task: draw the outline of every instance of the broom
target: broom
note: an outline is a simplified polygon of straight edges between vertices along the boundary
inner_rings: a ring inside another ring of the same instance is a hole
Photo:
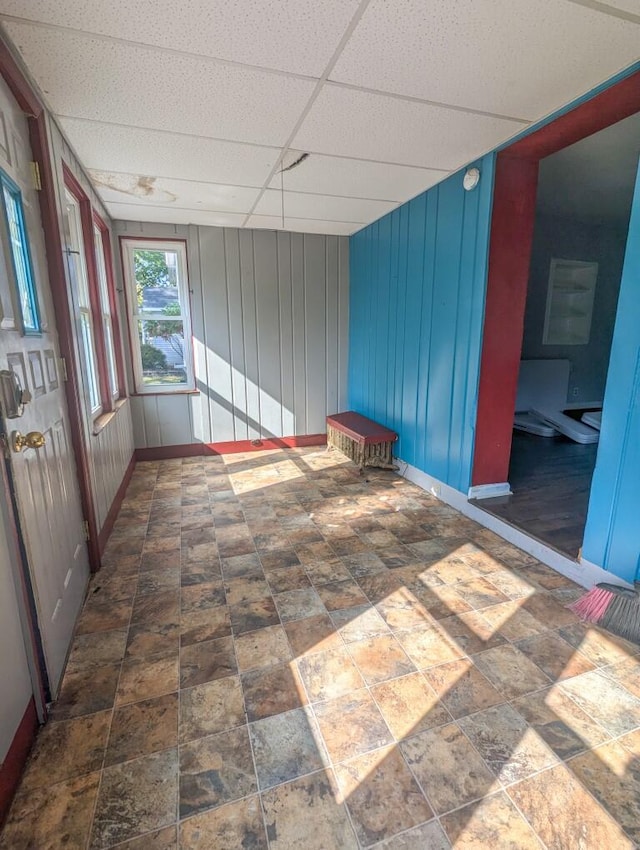
[[[598,624],[612,633],[630,641],[640,644],[640,594],[637,589],[631,589],[608,583],[599,583],[580,599],[566,606],[582,619]]]

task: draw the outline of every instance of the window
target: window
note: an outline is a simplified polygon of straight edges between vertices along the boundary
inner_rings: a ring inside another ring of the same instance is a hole
[[[0,170],[0,181],[2,185],[2,199],[10,246],[13,270],[18,297],[23,333],[28,334],[40,333],[41,329],[39,311],[35,292],[33,272],[24,218],[21,193],[18,187]]]
[[[109,279],[107,275],[107,263],[110,258],[108,250],[106,229],[101,228],[94,217],[94,242],[101,317],[106,355],[106,361],[110,394],[112,398],[117,398],[119,394],[119,384],[116,354],[116,346],[114,330],[114,322]]]
[[[65,185],[66,221],[66,251],[70,273],[82,371],[85,379],[87,403],[94,418],[113,409],[125,385],[121,351],[115,291],[108,228],[98,214],[93,211],[89,199],[71,171],[63,164]]]
[[[167,392],[194,387],[185,242],[174,241],[142,240],[122,239],[123,260],[129,315],[129,323],[136,388],[137,392]]]
[[[95,332],[90,294],[87,260],[84,244],[80,201],[67,189],[65,195],[68,226],[68,256],[74,282],[77,302],[77,315],[81,345],[90,411],[96,416],[102,409],[95,339]]]

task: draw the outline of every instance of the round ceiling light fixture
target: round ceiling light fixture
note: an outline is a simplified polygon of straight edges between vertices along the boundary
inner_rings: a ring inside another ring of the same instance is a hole
[[[464,189],[468,191],[472,191],[478,184],[480,180],[480,173],[479,168],[473,167],[468,169],[465,173],[463,180],[463,185]]]

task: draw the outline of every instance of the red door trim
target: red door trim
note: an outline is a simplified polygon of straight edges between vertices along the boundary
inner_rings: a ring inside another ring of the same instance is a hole
[[[11,92],[22,110],[28,116],[36,118],[44,111],[44,107],[35,93],[6,43],[0,37],[0,71]]]
[[[10,806],[20,781],[25,763],[35,740],[38,728],[38,721],[34,698],[31,697],[13,738],[12,742],[3,762],[0,766],[0,829],[4,823],[8,814]]]
[[[52,291],[55,317],[61,355],[65,358],[68,379],[65,383],[65,391],[68,409],[72,444],[76,463],[82,510],[89,527],[88,551],[90,567],[93,573],[100,568],[97,521],[87,457],[88,453],[82,423],[85,416],[80,390],[81,385],[73,345],[73,321],[70,313],[63,256],[63,247],[60,234],[55,195],[55,181],[49,154],[48,135],[43,112],[38,118],[29,120],[32,153],[40,165],[42,188],[40,194],[40,208],[44,234],[50,285]]]
[[[636,72],[500,152],[497,158],[490,240],[488,277],[481,361],[472,486],[506,482],[508,478],[513,418],[519,366],[535,212],[538,164],[541,159],[640,111],[640,72]]]

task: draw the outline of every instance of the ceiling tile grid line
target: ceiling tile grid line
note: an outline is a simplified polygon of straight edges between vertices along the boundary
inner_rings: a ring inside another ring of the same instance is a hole
[[[299,129],[312,108],[324,84],[339,58],[341,53],[368,7],[370,0],[361,0],[342,36],[314,90],[305,107],[301,113],[286,142],[283,146],[282,152],[279,160],[273,168],[271,173],[265,182],[262,191],[264,192],[282,164],[287,153]],[[255,210],[261,199],[262,193],[257,199],[244,224],[245,227],[249,217]],[[282,218],[286,217],[283,210]]]
[[[640,6],[636,0],[623,0],[616,6],[597,0],[568,0],[568,1],[594,10],[600,12],[632,22],[640,24]]]
[[[245,215],[232,210],[212,210],[182,207],[170,207],[159,204],[151,206],[140,204],[128,200],[115,202],[114,206],[128,207],[149,210],[174,210],[180,213],[189,213],[208,214],[225,216],[226,215]],[[343,220],[339,218],[332,218],[295,215],[287,214],[284,219],[296,220],[334,222],[361,227],[366,223],[358,220]],[[252,217],[257,218],[279,219],[280,215],[275,213],[263,212],[258,213],[254,213]]]
[[[228,142],[214,143],[194,137],[185,138],[164,134],[165,144],[163,150],[159,150],[152,133],[135,128],[127,128],[61,118],[62,127],[73,140],[80,159],[90,171],[131,173],[130,169],[141,175],[163,174],[174,179],[189,179],[201,184],[206,176],[211,183],[261,186],[269,169],[275,161],[275,149],[261,149],[268,157],[261,166],[252,158],[246,158],[247,146]],[[336,156],[316,155],[306,161],[304,168],[288,173],[287,188],[324,195],[404,201],[447,177],[450,172],[442,169],[424,168]],[[166,151],[169,141],[172,146],[171,152]],[[372,191],[372,187],[379,187],[381,191]],[[278,188],[272,179],[271,188]],[[249,179],[252,173],[256,181]],[[127,157],[121,155],[126,149]]]
[[[78,117],[73,115],[55,114],[61,122],[68,121],[80,122],[90,125],[99,125],[105,127],[139,130],[150,133],[155,133],[171,136],[231,144],[231,145],[246,146],[263,149],[268,148],[273,151],[283,151],[283,146],[270,145],[240,141],[230,138],[207,136],[185,133],[140,125],[135,126]],[[391,166],[403,165],[407,167],[422,171],[438,171],[445,175],[451,173],[454,169],[422,165],[410,162],[402,163],[392,160],[342,154],[333,152],[329,154],[322,150],[307,146],[304,152],[321,156],[329,156],[333,159],[339,159]],[[513,121],[522,125],[515,131],[519,134],[531,123],[523,120],[509,118],[500,120]],[[467,112],[471,115],[479,115],[479,117],[495,117],[485,113],[476,113],[465,110],[451,110],[457,112]],[[345,86],[340,88],[361,91],[365,90]],[[418,102],[414,99],[396,98],[410,102]],[[381,94],[383,98],[388,99],[389,95]],[[508,141],[510,137],[505,137],[504,141]],[[90,168],[91,164],[83,163]],[[444,109],[448,107],[437,107]]]
[[[156,174],[151,178],[142,174],[143,178],[155,181],[169,181],[177,183],[194,184],[195,186],[214,187],[221,189],[230,189],[237,188],[258,190],[262,188],[262,184],[238,186],[217,181],[177,178],[170,175]],[[121,171],[103,171],[102,169],[86,168],[94,184],[100,187],[125,194],[130,194],[127,189],[122,189],[110,183],[104,182],[105,177],[126,178],[132,181],[140,179],[140,175]],[[310,195],[328,198],[346,199],[392,203],[398,199],[388,197],[360,196],[352,194],[341,194],[333,192],[315,192],[310,190],[296,189],[288,187],[285,192],[294,195]],[[274,184],[275,177],[266,191],[273,190],[280,191],[279,187]],[[426,172],[435,171],[441,177],[443,173],[433,169],[421,169]],[[138,197],[144,198],[148,193],[143,189]],[[451,172],[444,172],[445,176]]]
[[[280,168],[306,152],[312,154],[300,167],[284,175],[285,222],[335,223],[341,233],[372,221],[510,139],[630,66],[640,54],[640,0],[453,0],[309,0],[185,0],[178,11],[173,0],[112,0],[108,5],[95,0],[0,0],[0,18],[79,158],[93,174],[96,187],[110,212],[122,209],[174,216],[192,210],[194,216],[254,226],[282,227]]]
[[[52,31],[71,32],[77,35],[103,41],[171,55],[234,67],[247,68],[277,76],[288,76],[309,81],[315,81],[319,78],[310,74],[303,74],[248,62],[237,61],[187,50],[181,50],[167,46],[152,44],[147,42],[106,35],[94,31],[30,20],[23,17],[4,14],[0,13],[0,21],[7,23],[27,24],[31,26]]]
[[[279,70],[246,62],[239,62],[187,51],[182,51],[138,41],[102,35],[91,31],[36,22],[17,16],[4,15],[0,14],[0,21],[8,23],[28,24],[32,26],[63,32],[68,32],[94,39],[99,39],[149,51],[162,52],[182,57],[236,67],[313,82],[317,82],[321,78],[308,75]],[[426,104],[459,111],[499,118],[516,122],[525,122],[529,120],[520,116],[502,114],[414,96],[398,92],[381,90],[361,85],[356,85],[326,77],[327,84],[335,85],[400,99],[421,102]]]

